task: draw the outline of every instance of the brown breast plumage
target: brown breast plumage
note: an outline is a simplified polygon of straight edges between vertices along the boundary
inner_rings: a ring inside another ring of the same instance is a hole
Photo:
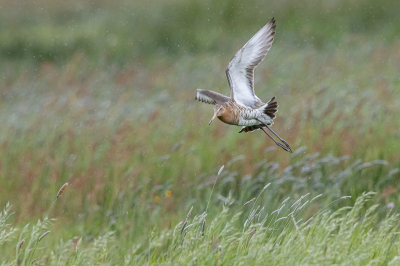
[[[235,121],[235,120],[230,113],[224,113],[222,116],[218,117],[218,119],[227,124],[233,125],[237,125],[237,121]]]
[[[239,120],[238,113],[239,115],[238,108],[237,104],[231,101],[230,101],[225,104],[224,109],[221,116],[218,116],[218,119],[227,124],[234,125],[238,125]]]

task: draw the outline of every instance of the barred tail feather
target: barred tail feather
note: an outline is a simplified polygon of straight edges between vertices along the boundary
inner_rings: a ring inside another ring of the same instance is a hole
[[[273,97],[273,98],[260,108],[263,113],[267,115],[272,119],[274,119],[276,117],[275,114],[277,112],[278,104],[276,100],[275,102],[275,97]]]

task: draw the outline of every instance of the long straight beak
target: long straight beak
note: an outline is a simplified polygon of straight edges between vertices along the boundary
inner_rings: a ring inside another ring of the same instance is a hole
[[[217,113],[214,113],[214,115],[210,121],[209,124],[210,125],[217,115]]]

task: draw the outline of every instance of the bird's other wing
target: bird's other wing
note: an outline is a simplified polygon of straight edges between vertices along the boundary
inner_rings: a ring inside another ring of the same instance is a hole
[[[235,55],[226,68],[226,73],[231,91],[231,99],[244,106],[255,108],[259,105],[260,99],[255,95],[254,88],[254,70],[264,59],[271,47],[274,39],[275,31],[275,19],[273,18],[269,22],[250,39]]]
[[[197,90],[197,94],[195,99],[196,99],[205,103],[212,104],[222,104],[229,101],[231,99],[230,98],[226,96],[216,92],[208,90],[198,89]]]

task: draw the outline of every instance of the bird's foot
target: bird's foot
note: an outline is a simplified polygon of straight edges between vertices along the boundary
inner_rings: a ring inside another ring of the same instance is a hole
[[[291,147],[290,146],[285,140],[281,139],[280,139],[282,142],[282,144],[283,142],[288,150],[286,151],[290,151],[292,153]]]
[[[286,151],[291,152],[292,154],[292,150],[291,149],[289,145],[286,146],[289,146],[289,147],[286,147],[282,144],[278,142],[275,142],[277,145]]]

